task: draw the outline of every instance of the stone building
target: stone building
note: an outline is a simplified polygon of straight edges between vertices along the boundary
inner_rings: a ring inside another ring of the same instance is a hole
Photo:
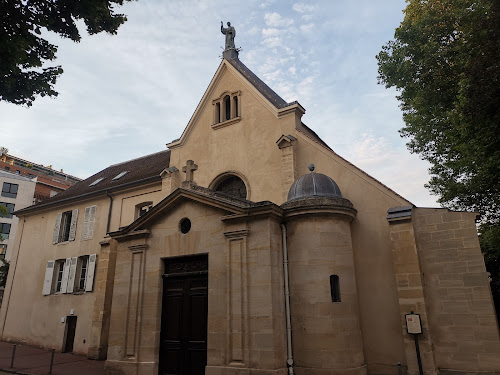
[[[90,358],[105,359],[106,374],[351,374],[398,374],[398,361],[409,374],[419,373],[413,336],[407,333],[406,319],[420,318],[423,333],[418,336],[423,370],[426,374],[500,374],[500,341],[489,286],[475,228],[476,214],[416,206],[335,153],[301,119],[306,110],[297,102],[286,103],[240,61],[236,50],[228,50],[181,137],[168,144],[167,150],[108,167],[49,200],[17,212],[22,219],[14,248],[13,265],[0,314],[2,339],[85,354]],[[31,288],[26,288],[26,274],[30,274]]]

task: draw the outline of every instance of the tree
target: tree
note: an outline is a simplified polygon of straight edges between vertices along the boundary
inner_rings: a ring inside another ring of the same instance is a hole
[[[54,97],[58,95],[54,88],[57,79],[63,72],[61,66],[45,66],[45,62],[55,60],[57,47],[41,37],[41,31],[46,30],[54,32],[65,38],[78,42],[81,37],[75,21],[83,20],[90,35],[105,31],[111,34],[116,34],[117,28],[127,20],[123,14],[114,14],[114,8],[127,0],[0,0],[0,101],[5,101],[17,104],[24,104],[30,106],[38,95]]]
[[[494,299],[498,322],[500,322],[500,244],[500,225],[495,225],[485,224],[481,226],[479,239],[482,252],[483,251],[486,268],[491,273],[491,279],[490,283],[493,299]]]
[[[500,48],[500,0],[408,0],[404,20],[395,32],[394,39],[388,42],[377,56],[379,67],[379,82],[398,90],[405,126],[400,130],[401,136],[409,138],[408,149],[431,163],[431,178],[427,186],[443,205],[453,209],[480,211],[485,222],[500,223],[500,217]]]

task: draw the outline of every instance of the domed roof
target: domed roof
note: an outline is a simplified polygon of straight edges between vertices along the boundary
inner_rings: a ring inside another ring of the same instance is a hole
[[[289,191],[287,201],[290,201],[298,199],[313,197],[333,197],[337,198],[341,197],[341,192],[338,186],[333,179],[323,174],[314,172],[314,164],[311,163],[308,168],[311,172],[300,177],[293,183]]]

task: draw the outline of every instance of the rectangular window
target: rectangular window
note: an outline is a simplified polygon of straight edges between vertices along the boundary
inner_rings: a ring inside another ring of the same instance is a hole
[[[83,227],[81,234],[81,241],[91,239],[93,238],[94,229],[94,226],[96,214],[96,205],[94,205],[85,208]]]
[[[80,257],[79,262],[80,260],[80,269],[78,286],[78,290],[83,291],[85,290],[87,277],[89,256],[82,256],[84,257]]]
[[[5,182],[4,181],[2,188],[1,196],[7,197],[10,198],[16,198],[17,196],[18,188],[18,184],[13,184]]]
[[[56,221],[53,234],[53,244],[69,241],[74,241],[76,236],[76,229],[78,214],[78,209],[74,209],[74,210],[58,213],[56,217]]]
[[[63,213],[62,218],[61,225],[60,242],[64,242],[69,240],[69,236],[70,230],[71,225],[72,211],[68,211]]]
[[[5,223],[0,223],[0,233],[3,239],[5,240],[9,238],[10,231],[11,227],[11,224]]]
[[[7,245],[5,244],[0,244],[0,258],[3,259],[5,258],[7,250]]]
[[[56,293],[60,293],[62,288],[63,283],[63,279],[64,267],[66,261],[64,259],[62,260],[57,260],[56,263],[56,279],[54,288],[54,292]]]
[[[0,215],[0,217],[12,218],[13,215],[12,214],[15,210],[15,205],[12,203],[10,203],[0,202],[0,206],[1,205],[7,208],[8,212],[8,214],[3,216]]]

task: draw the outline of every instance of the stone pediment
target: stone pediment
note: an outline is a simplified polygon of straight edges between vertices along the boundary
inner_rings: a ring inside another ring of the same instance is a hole
[[[243,199],[234,198],[222,193],[194,185],[187,187],[180,187],[161,201],[146,213],[138,218],[129,225],[117,231],[108,234],[115,239],[139,235],[146,235],[150,232],[147,229],[174,207],[186,201],[193,201],[208,206],[219,209],[224,212],[220,215],[222,220],[227,220],[233,218],[237,219],[239,218],[267,214],[282,215],[281,208],[269,201],[258,202],[254,202]]]

